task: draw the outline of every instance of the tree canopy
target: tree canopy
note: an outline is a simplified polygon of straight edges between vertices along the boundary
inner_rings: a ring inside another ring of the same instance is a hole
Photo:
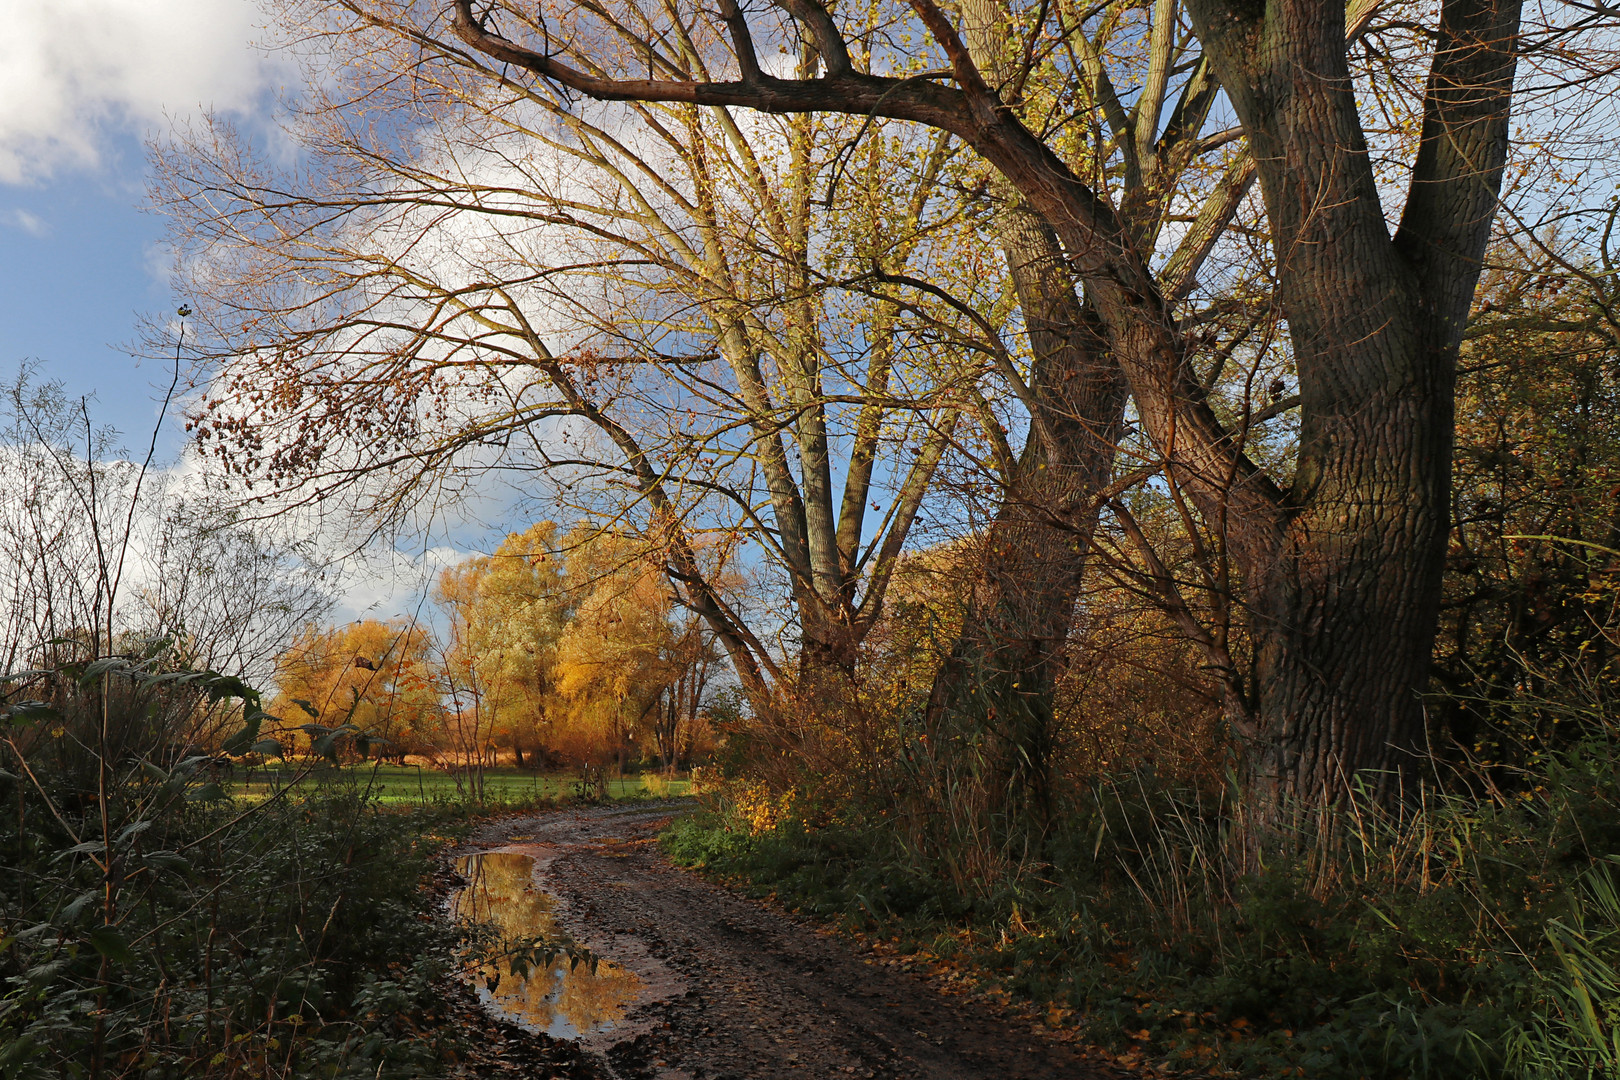
[[[924,720],[935,744],[982,747],[957,767],[971,783],[1009,795],[990,812],[1046,811],[1061,659],[1088,573],[1148,600],[1200,657],[1240,757],[1243,783],[1262,800],[1343,798],[1358,775],[1392,799],[1426,743],[1424,711],[1449,541],[1457,361],[1503,195],[1527,183],[1510,121],[1537,93],[1577,100],[1614,67],[1600,18],[1508,0],[1446,0],[1435,6],[1290,0],[1261,9],[1218,0],[1123,5],[780,2],[755,9],[346,0],[288,6],[286,32],[311,43],[309,95],[292,128],[304,157],[295,170],[276,169],[221,124],[184,133],[160,154],[159,201],[173,216],[212,381],[196,416],[202,438],[245,476],[318,498],[351,491],[373,515],[396,516],[418,491],[501,467],[546,477],[548,496],[605,519],[659,557],[676,602],[702,619],[765,719],[811,703],[851,717],[863,708],[858,661],[902,554],[967,531],[985,537],[961,590],[962,626],[935,677]],[[716,576],[743,553],[766,571],[742,594]]]

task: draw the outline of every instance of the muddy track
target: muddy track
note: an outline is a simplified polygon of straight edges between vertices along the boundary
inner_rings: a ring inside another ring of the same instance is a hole
[[[494,822],[460,852],[502,851],[534,857],[535,882],[558,899],[557,917],[567,931],[597,954],[631,969],[643,981],[640,998],[611,1033],[585,1038],[582,1058],[567,1075],[588,1071],[611,1077],[710,1080],[961,1078],[1067,1078],[1093,1080],[1123,1075],[975,999],[946,997],[921,978],[860,956],[849,942],[673,867],[660,856],[653,837],[679,807],[645,805],[552,812]]]

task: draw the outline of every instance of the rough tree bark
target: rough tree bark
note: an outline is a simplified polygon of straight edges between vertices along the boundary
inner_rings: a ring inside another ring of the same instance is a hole
[[[1054,746],[1054,691],[1104,493],[1110,482],[1129,393],[1102,323],[1067,270],[1064,251],[1051,225],[1002,180],[990,189],[1003,206],[995,225],[1018,297],[1034,362],[1024,398],[1030,413],[1030,434],[983,545],[978,577],[960,633],[932,686],[926,717],[929,731],[947,733],[978,727],[990,742],[972,747],[988,795],[999,796],[998,813],[1032,808],[1043,822],[1051,810],[1049,763]],[[1158,0],[1146,42],[1149,76],[1130,112],[1100,86],[1112,135],[1124,150],[1126,214],[1140,242],[1152,243],[1163,223],[1163,211],[1216,94],[1205,64],[1198,63],[1160,133],[1170,72],[1179,59],[1174,0]],[[1021,41],[1012,33],[1006,0],[966,0],[962,6],[963,38],[975,61],[1013,108],[1019,104]],[[1189,276],[1197,269],[1249,186],[1248,171],[1241,171],[1212,194],[1207,215],[1192,228],[1170,264],[1172,276]]]
[[[962,629],[932,687],[924,724],[939,736],[977,728],[988,740],[972,749],[981,762],[979,779],[996,810],[1017,814],[1028,808],[1042,821],[1049,817],[1054,688],[1097,517],[1097,495],[1109,483],[1127,397],[1123,377],[1109,353],[1105,329],[1077,296],[1054,235],[1039,217],[1017,204],[1002,214],[998,227],[1023,314],[1034,360],[1028,385],[1032,428],[987,535]]]
[[[1252,771],[1259,786],[1308,796],[1338,792],[1359,769],[1380,770],[1373,783],[1393,795],[1404,767],[1423,745],[1424,721],[1418,694],[1428,678],[1448,527],[1456,356],[1493,219],[1506,152],[1520,0],[1448,0],[1443,4],[1420,141],[1401,224],[1392,238],[1385,224],[1346,61],[1343,7],[1304,0],[1283,0],[1261,13],[1238,4],[1191,0],[1195,25],[1249,137],[1274,235],[1279,285],[1300,372],[1301,446],[1296,476],[1271,524],[1273,555],[1249,559],[1258,653]]]
[[[1018,298],[1033,361],[1024,392],[1030,427],[1026,444],[1006,482],[1000,506],[984,540],[961,631],[932,685],[924,725],[957,769],[971,774],[992,816],[1045,823],[1051,813],[1050,764],[1054,743],[1054,692],[1061,651],[1067,637],[1097,516],[1094,496],[1109,480],[1126,398],[1123,378],[1109,353],[1105,330],[1092,312],[1086,312],[1052,228],[1002,181],[991,188],[1002,205],[995,226]],[[963,6],[964,40],[999,88],[1009,85],[1005,5],[997,0],[972,0]]]

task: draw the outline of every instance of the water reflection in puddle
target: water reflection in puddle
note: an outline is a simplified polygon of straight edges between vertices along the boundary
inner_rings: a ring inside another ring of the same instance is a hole
[[[611,961],[601,960],[593,973],[585,963],[572,967],[565,956],[552,963],[532,966],[525,975],[514,974],[507,960],[485,968],[476,986],[482,1004],[529,1030],[561,1038],[576,1038],[597,1032],[610,1031],[636,998],[642,982],[636,975]],[[533,858],[516,853],[492,852],[461,857],[455,866],[471,883],[452,897],[452,915],[467,922],[493,924],[504,938],[561,940],[564,936],[554,916],[556,900],[532,883]],[[496,976],[492,990],[486,976]]]

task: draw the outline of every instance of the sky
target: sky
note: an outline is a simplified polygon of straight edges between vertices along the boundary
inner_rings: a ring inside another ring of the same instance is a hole
[[[0,167],[0,379],[9,383],[22,363],[34,364],[37,378],[62,381],[71,395],[88,395],[93,419],[122,431],[126,447],[139,454],[150,437],[171,371],[162,359],[132,356],[143,318],[169,319],[184,300],[168,287],[163,218],[144,211],[147,140],[208,109],[221,113],[251,134],[274,138],[277,102],[294,73],[289,60],[254,45],[267,37],[258,0],[0,0]],[[342,612],[388,614],[413,608],[424,567],[434,566],[499,537],[459,535],[418,538],[353,576]],[[173,410],[159,440],[160,457],[173,458],[185,442],[180,419]]]
[[[130,445],[146,444],[172,371],[130,355],[143,316],[169,317],[180,302],[168,289],[161,218],[145,212],[145,140],[166,130],[172,121],[211,108],[253,127],[270,128],[282,67],[277,58],[254,47],[263,17],[250,0],[0,0],[0,153],[0,370],[9,382],[22,362],[36,363],[38,378],[62,380],[73,395],[93,395],[92,416],[121,430]],[[181,428],[171,423],[160,442],[171,455],[182,442]]]
[[[32,365],[35,379],[61,381],[72,396],[86,396],[94,423],[116,427],[128,452],[142,455],[153,433],[173,370],[161,360],[136,356],[143,319],[171,319],[184,300],[169,288],[164,219],[145,210],[146,141],[207,110],[221,113],[251,132],[273,134],[277,103],[290,70],[287,61],[255,45],[264,39],[264,15],[252,0],[0,0],[0,150],[0,379],[9,384],[23,364]],[[425,571],[454,561],[465,551],[435,537],[402,541],[399,551],[382,551],[344,568],[337,619],[414,613],[419,608]],[[173,407],[159,433],[159,460],[173,461],[186,443],[182,418]]]

